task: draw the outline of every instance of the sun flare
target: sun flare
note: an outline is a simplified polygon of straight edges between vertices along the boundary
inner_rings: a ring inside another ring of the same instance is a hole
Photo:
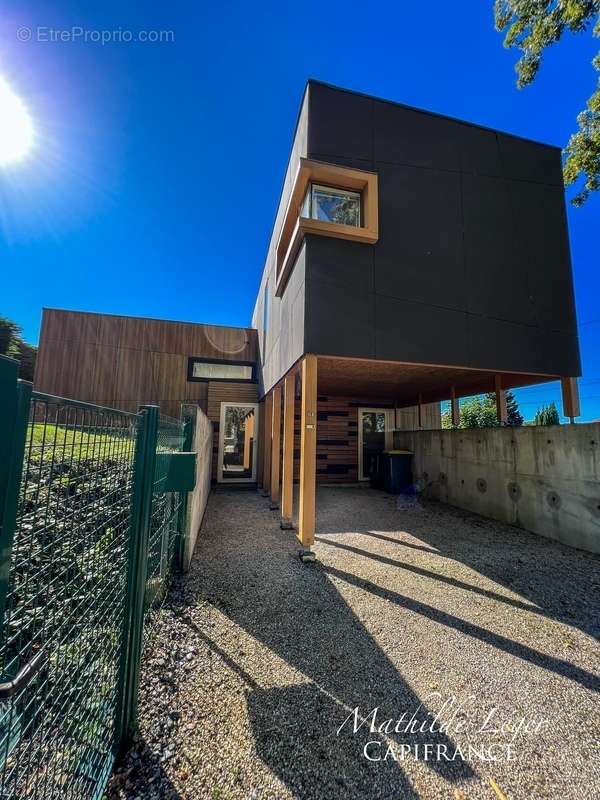
[[[0,167],[23,160],[32,147],[34,135],[32,119],[24,103],[13,91],[4,78],[0,77]]]

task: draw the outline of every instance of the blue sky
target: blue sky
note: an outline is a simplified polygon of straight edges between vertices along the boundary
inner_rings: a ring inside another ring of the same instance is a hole
[[[493,25],[492,2],[412,4],[378,3],[368,15],[363,4],[343,2],[289,4],[274,2],[208,4],[179,0],[157,5],[140,0],[52,0],[5,0],[0,28],[0,72],[26,101],[36,124],[37,146],[30,160],[0,175],[0,262],[2,271],[0,312],[20,322],[29,341],[37,341],[42,305],[226,324],[248,324],[274,216],[298,108],[306,78],[315,78],[563,146],[597,78],[590,63],[598,43],[589,36],[571,37],[548,53],[535,85],[519,92],[513,79],[516,53],[504,50]],[[600,277],[597,236],[600,199],[597,195],[582,209],[568,209],[584,372],[581,388],[583,419],[600,418]],[[525,416],[532,417],[539,402],[560,397],[555,386],[521,390],[519,397]],[[126,42],[140,31],[170,31],[164,42]],[[113,42],[103,45],[93,40],[99,31],[118,31]],[[55,40],[67,36],[76,27],[74,42]]]

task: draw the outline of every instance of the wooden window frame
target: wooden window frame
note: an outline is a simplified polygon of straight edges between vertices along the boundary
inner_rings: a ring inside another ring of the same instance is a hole
[[[217,463],[217,483],[235,485],[251,484],[256,482],[258,458],[258,443],[260,434],[258,412],[259,414],[259,404],[250,402],[239,402],[227,400],[221,402],[220,406],[218,440]],[[252,408],[254,413],[254,445],[253,450],[251,475],[247,478],[224,478],[223,473],[224,447],[225,415],[227,407]]]
[[[304,237],[308,233],[370,244],[376,243],[379,237],[378,218],[378,175],[372,172],[301,158],[288,205],[286,211],[276,251],[277,280],[275,295],[281,298],[294,264]],[[324,221],[301,216],[302,205],[310,183],[361,193],[361,227]]]
[[[198,382],[207,383],[211,382],[230,383],[244,383],[248,384],[257,383],[256,372],[256,363],[251,361],[230,360],[222,359],[199,357],[188,357],[187,382]],[[193,375],[193,368],[195,363],[215,364],[248,367],[252,367],[251,378],[227,378],[205,377],[197,377]]]
[[[366,406],[358,408],[358,453],[357,476],[360,482],[368,481],[369,477],[364,475],[363,452],[363,442],[364,438],[362,426],[362,417],[363,413],[381,413],[385,415],[385,428],[384,432],[385,442],[385,449],[391,449],[393,445],[393,432],[395,428],[395,413],[393,408],[371,407]]]

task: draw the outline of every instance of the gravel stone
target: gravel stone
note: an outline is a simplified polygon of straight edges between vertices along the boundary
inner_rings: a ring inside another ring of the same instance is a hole
[[[315,565],[302,565],[293,531],[281,531],[277,514],[269,510],[269,501],[253,492],[227,491],[212,493],[189,574],[178,578],[157,618],[155,634],[145,652],[141,679],[138,742],[114,774],[109,798],[193,800],[379,800],[427,799],[594,800],[600,796],[599,621],[600,558],[520,530],[433,502],[398,510],[394,496],[359,488],[326,488],[319,490]],[[366,724],[354,734],[349,723],[337,732],[356,706],[364,718],[377,706],[379,721],[413,715],[431,726],[432,716],[451,698],[456,698],[447,731],[370,733]],[[514,735],[514,752],[511,760],[427,760],[414,757],[414,745],[481,748],[493,744],[501,751]],[[535,733],[482,733],[479,729],[489,713],[495,721],[539,721]],[[399,760],[368,761],[363,754],[365,744],[374,741],[393,748]],[[399,756],[403,744],[410,749],[402,761]]]

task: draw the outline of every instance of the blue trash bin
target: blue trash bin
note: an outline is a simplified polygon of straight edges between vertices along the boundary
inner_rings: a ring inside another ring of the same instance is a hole
[[[383,487],[386,492],[397,495],[412,485],[413,481],[412,472],[412,464],[413,452],[405,450],[389,450],[384,452],[382,456],[383,462]]]

